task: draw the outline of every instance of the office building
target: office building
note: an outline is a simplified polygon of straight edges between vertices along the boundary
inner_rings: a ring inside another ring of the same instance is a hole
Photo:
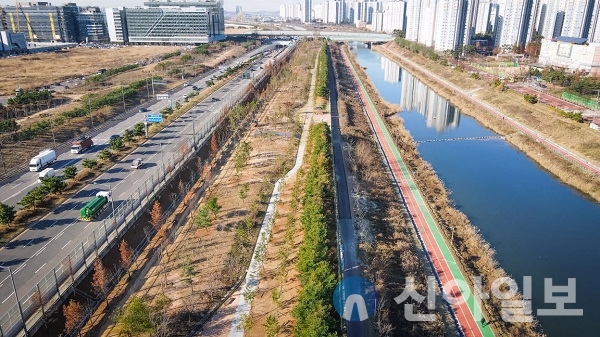
[[[15,6],[4,6],[2,13],[3,17],[1,21],[7,23],[5,29],[11,32],[20,32],[25,34],[27,41],[32,42],[79,42],[79,35],[77,21],[77,14],[79,10],[76,4],[71,3],[61,6],[53,6],[47,2],[31,2],[29,3],[20,4],[19,9]]]
[[[99,7],[85,7],[76,15],[80,41],[91,42],[107,42],[110,40],[107,27],[104,13],[102,13]]]
[[[110,42],[123,43],[128,42],[128,36],[127,31],[125,10],[122,8],[106,8],[105,13],[109,38]]]
[[[224,30],[224,12],[221,2],[217,1],[195,2],[179,2],[175,1],[167,2],[152,1],[143,3],[146,7],[125,8],[126,24],[129,43],[161,43],[171,44],[175,43],[190,44],[207,43],[225,39]]]

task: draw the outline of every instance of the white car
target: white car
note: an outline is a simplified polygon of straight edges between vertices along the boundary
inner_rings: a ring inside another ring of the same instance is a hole
[[[131,166],[129,166],[133,169],[137,169],[141,167],[143,163],[142,159],[141,158],[137,158],[133,160]]]

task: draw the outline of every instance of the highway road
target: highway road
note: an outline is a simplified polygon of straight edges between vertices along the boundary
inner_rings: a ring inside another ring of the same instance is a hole
[[[463,288],[468,286],[464,276],[439,230],[428,207],[401,156],[382,119],[377,112],[375,107],[345,53],[343,53],[346,64],[352,72],[358,93],[385,157],[400,191],[404,202],[424,248],[435,271],[436,277],[447,297],[459,300],[451,305],[454,315],[463,334],[468,337],[494,336],[491,326],[483,323],[481,319],[481,308],[474,300],[471,290]],[[455,285],[462,285],[463,289]]]
[[[600,166],[593,164],[586,158],[570,150],[563,147],[554,141],[535,130],[526,126],[522,123],[504,114],[495,108],[479,99],[474,98],[466,91],[452,84],[438,75],[419,65],[407,58],[401,58],[406,62],[410,64],[415,68],[433,78],[447,87],[452,89],[457,93],[467,100],[489,112],[511,125],[517,130],[529,136],[535,140],[545,145],[565,158],[577,164],[596,175],[600,175]],[[392,50],[388,49],[386,50],[400,58],[400,56]]]
[[[98,227],[102,220],[110,214],[110,207],[101,214],[96,221],[88,222],[78,221],[79,209],[92,198],[98,191],[111,189],[115,203],[110,205],[117,209],[130,196],[152,175],[165,163],[186,143],[190,144],[195,135],[207,131],[209,124],[217,118],[219,112],[227,105],[231,104],[243,94],[252,79],[244,79],[239,75],[202,102],[158,133],[121,161],[109,169],[90,184],[76,193],[41,220],[31,225],[31,227],[0,250],[0,270],[0,318],[16,303],[14,294],[6,267],[11,267],[19,296],[22,302],[24,294],[34,288],[41,278],[52,273],[53,268],[67,258],[68,254],[90,236],[92,230]],[[144,113],[135,113],[111,128],[95,136],[94,140],[98,145],[84,155],[63,154],[53,167],[61,168],[69,164],[80,162],[84,157],[94,156],[98,150],[105,146],[110,135],[119,133],[144,120]],[[171,95],[172,99],[181,101],[183,95],[188,93],[193,89],[189,86],[180,88]],[[28,181],[33,180],[35,173],[31,172],[14,182],[17,190],[20,185],[28,185]],[[167,99],[151,104],[150,111],[155,112],[171,104]],[[136,170],[129,169],[132,160],[139,157],[144,159],[144,165]],[[272,46],[263,46],[250,54],[256,54]],[[201,78],[194,82],[199,86],[203,84],[206,78]],[[260,62],[271,62],[268,58]],[[260,67],[256,64],[257,74]]]
[[[158,113],[164,108],[170,106],[174,106],[178,100],[182,104],[184,100],[183,95],[188,95],[193,91],[192,86],[196,85],[199,91],[207,87],[205,83],[213,74],[218,73],[216,69],[194,80],[189,81],[190,86],[180,86],[174,89],[175,93],[171,95],[170,100],[153,100],[149,103],[142,105],[147,108],[149,112],[129,114],[126,116],[118,116],[112,121],[106,122],[116,124],[108,130],[98,133],[93,131],[89,134],[93,136],[94,146],[86,152],[79,154],[71,154],[68,149],[64,152],[57,152],[58,157],[56,162],[48,167],[52,167],[57,171],[57,175],[62,175],[62,171],[66,166],[73,165],[77,166],[78,170],[82,169],[81,163],[84,158],[95,158],[99,151],[108,146],[108,142],[111,135],[116,134],[122,135],[126,129],[132,129],[136,123],[144,122],[144,115],[149,113],[154,114]],[[0,202],[8,205],[15,206],[16,210],[21,208],[17,203],[31,190],[40,184],[37,181],[39,172],[26,172],[20,175],[4,180],[0,184]],[[272,47],[273,46],[265,46],[253,51],[243,57],[249,57]],[[225,96],[217,93],[215,97],[220,99]],[[237,61],[235,60],[229,63],[230,66]],[[139,107],[135,107],[134,111],[138,111]],[[125,118],[125,120],[121,121],[118,120]],[[118,124],[113,121],[119,121]]]

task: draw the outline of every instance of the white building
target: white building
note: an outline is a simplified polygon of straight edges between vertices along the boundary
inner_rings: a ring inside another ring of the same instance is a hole
[[[546,38],[552,38],[561,35],[562,25],[562,18],[564,18],[564,3],[559,0],[548,0],[546,5],[546,9],[544,15],[544,20],[542,29],[540,33]]]
[[[313,5],[313,14],[312,19],[316,21],[326,22],[327,18],[327,3],[318,3]]]
[[[395,30],[399,30],[406,31],[405,27],[406,7],[406,1],[392,1],[383,4],[384,8],[383,11],[383,26],[382,31],[387,33],[391,33]]]
[[[592,76],[600,76],[600,43],[592,43],[586,44],[586,38],[558,37],[552,40],[550,39],[543,39],[539,58],[539,63],[546,66],[551,66],[563,68],[572,71],[583,71],[588,72]]]
[[[501,31],[499,35],[499,41],[496,41],[497,45],[502,46],[511,46],[516,45],[525,47],[526,43],[530,18],[531,20],[532,0],[510,0],[505,2],[505,7],[503,11]]]
[[[304,6],[303,10],[302,21],[306,23],[310,23],[313,19],[312,12],[313,8],[312,7],[312,0],[304,0]]]
[[[587,38],[588,36],[594,4],[594,0],[569,0],[565,12],[564,21],[561,34],[563,36]]]
[[[406,10],[405,39],[412,41],[418,41],[419,33],[419,26],[421,11],[421,0],[407,0]]]
[[[434,49],[438,51],[455,50],[458,46],[462,44],[465,24],[464,0],[438,0],[435,12],[435,20]]]
[[[435,24],[436,22],[436,0],[421,0],[421,11],[419,23],[418,38],[418,42],[425,45],[425,46],[432,47],[434,46]]]
[[[588,42],[599,43],[600,43],[600,26],[599,22],[600,14],[600,1],[596,1],[593,8],[590,28],[588,36]]]
[[[120,43],[127,42],[126,24],[125,17],[125,12],[123,8],[106,8],[105,11],[108,31],[110,42],[115,42]]]
[[[384,26],[384,15],[386,15],[382,12],[377,12],[373,14],[372,18],[372,22],[370,26],[370,30],[377,32],[383,32]]]
[[[491,29],[492,25],[490,21],[490,18],[492,6],[491,0],[481,0],[478,5],[477,14],[475,21],[475,34],[482,34],[491,33]]]

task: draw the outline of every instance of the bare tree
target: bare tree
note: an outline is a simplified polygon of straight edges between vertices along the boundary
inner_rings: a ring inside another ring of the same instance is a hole
[[[94,263],[94,267],[92,283],[92,287],[97,295],[105,296],[107,306],[109,305],[107,293],[108,291],[108,286],[110,282],[110,275],[108,271],[105,267],[100,259],[96,259]]]
[[[161,228],[162,225],[164,220],[163,217],[163,211],[161,206],[158,200],[156,200],[153,205],[150,215],[151,217],[150,222],[157,231]]]
[[[131,278],[131,272],[130,274],[129,268],[133,261],[133,251],[130,246],[129,246],[125,240],[122,240],[119,247],[121,265],[123,269],[127,270],[129,278],[130,276]]]
[[[68,334],[72,334],[76,330],[77,330],[81,322],[85,315],[84,312],[84,307],[78,302],[73,299],[71,299],[68,304],[63,305],[63,313],[65,320],[64,332]],[[76,333],[79,335],[79,332]]]

